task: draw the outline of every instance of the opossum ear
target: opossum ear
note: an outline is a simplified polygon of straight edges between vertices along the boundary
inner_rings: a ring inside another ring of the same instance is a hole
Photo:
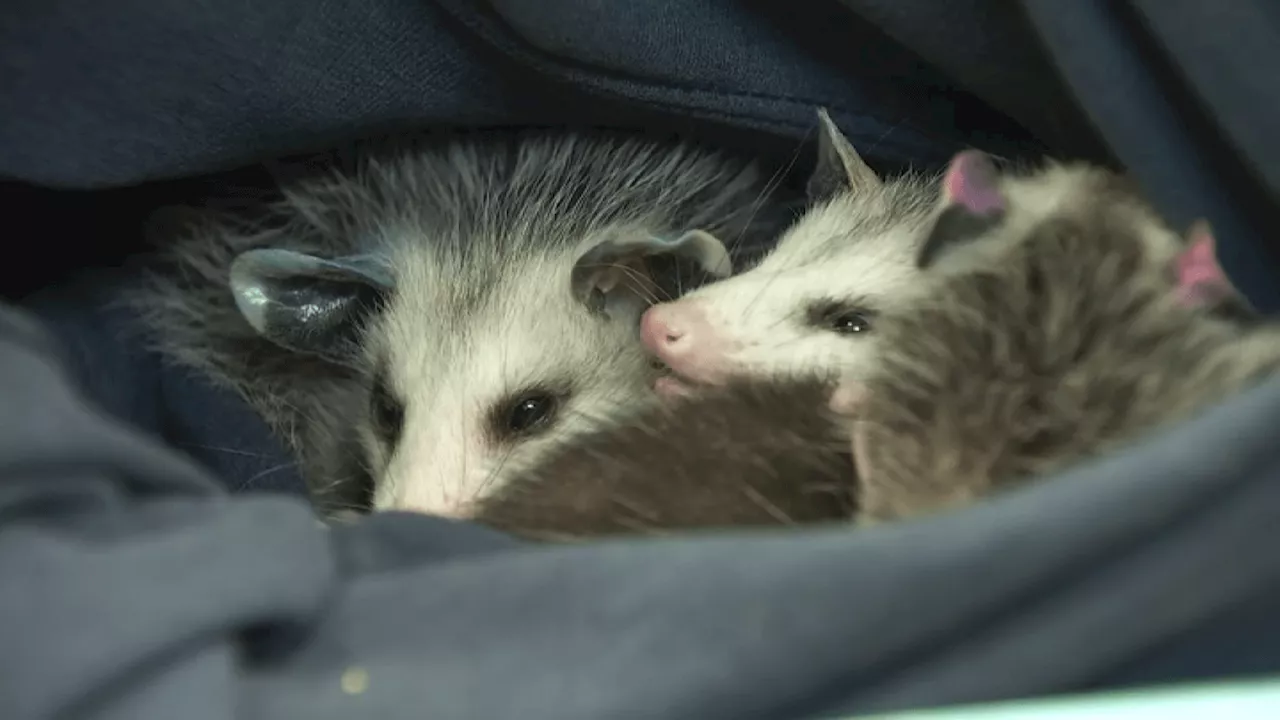
[[[576,263],[571,275],[572,290],[575,296],[595,312],[615,317],[637,313],[660,296],[661,290],[651,263],[660,259],[691,260],[703,272],[717,278],[726,277],[732,273],[733,265],[727,249],[719,239],[707,232],[695,230],[669,241],[655,236],[627,237],[603,242],[582,255]]]
[[[230,269],[230,286],[239,311],[258,334],[282,347],[342,363],[354,359],[359,351],[359,335],[369,314],[381,306],[392,287],[391,277],[379,264],[368,258],[356,257],[329,260],[283,249],[258,249],[244,252],[235,259]]]
[[[951,248],[977,238],[1003,221],[1006,208],[1006,200],[1001,190],[998,171],[988,156],[978,150],[960,152],[951,160],[942,182],[942,208],[917,257],[917,266],[922,269],[932,266]]]
[[[1216,256],[1216,243],[1211,230],[1205,221],[1199,221],[1193,225],[1187,234],[1185,247],[1174,260],[1178,299],[1189,306],[1196,306],[1213,302],[1221,296],[1234,290]]]
[[[984,215],[1004,213],[1005,199],[1001,192],[999,173],[989,156],[979,150],[966,150],[953,157],[944,176],[942,189],[944,202],[961,207],[974,214]]]
[[[882,181],[860,156],[832,119],[825,108],[819,108],[819,132],[817,158],[814,171],[807,184],[807,193],[811,202],[824,201],[845,192],[873,189],[881,185]]]
[[[1215,237],[1208,221],[1200,220],[1192,225],[1186,235],[1184,248],[1173,260],[1173,274],[1175,278],[1175,294],[1179,302],[1189,307],[1207,308],[1214,312],[1233,319],[1254,320],[1260,316],[1233,284],[1217,258]]]

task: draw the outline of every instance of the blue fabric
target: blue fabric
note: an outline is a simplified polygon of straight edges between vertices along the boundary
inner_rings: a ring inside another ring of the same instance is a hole
[[[230,496],[184,459],[103,416],[70,387],[51,340],[21,314],[0,312],[0,555],[0,716],[7,718],[500,718],[775,718],[820,717],[1054,694],[1147,680],[1218,676],[1280,667],[1270,622],[1252,612],[1280,601],[1280,558],[1270,551],[1280,532],[1280,462],[1272,429],[1280,423],[1280,386],[1271,384],[1128,452],[962,512],[855,532],[841,529],[721,534],[542,548],[528,548],[495,533],[421,516],[388,514],[326,531],[299,498],[247,493]],[[1209,653],[1226,642],[1241,643],[1234,652]]]
[[[27,307],[47,324],[60,346],[66,363],[86,397],[103,410],[142,431],[162,439],[208,469],[213,476],[222,480],[230,491],[250,491],[304,493],[306,488],[293,462],[262,421],[238,396],[210,385],[207,381],[181,368],[162,362],[159,355],[149,350],[141,329],[129,311],[118,304],[119,288],[132,282],[126,271],[102,271],[28,297]]]
[[[13,112],[0,113],[0,174],[53,187],[104,187],[206,172],[377,131],[435,125],[605,124],[668,131],[700,118],[782,134],[794,141],[814,129],[814,104],[832,104],[854,140],[873,157],[892,162],[940,161],[971,138],[956,129],[953,101],[941,77],[904,50],[849,22],[833,39],[859,48],[851,59],[841,48],[823,47],[848,59],[839,68],[819,60],[804,37],[783,33],[771,17],[735,3],[698,0],[659,3],[563,2],[551,13],[539,2],[474,3],[451,0],[282,0],[268,4],[125,0],[108,6],[93,0],[14,0],[0,17],[0,97]],[[1008,152],[1019,143],[986,137],[987,128],[973,130]],[[788,12],[802,19],[807,13],[799,5]]]

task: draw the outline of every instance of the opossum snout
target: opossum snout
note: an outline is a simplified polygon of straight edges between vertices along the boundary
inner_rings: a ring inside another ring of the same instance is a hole
[[[656,305],[648,309],[641,318],[640,333],[642,342],[649,352],[669,366],[675,373],[695,381],[710,382],[723,373],[726,363],[725,355],[728,345],[709,320],[704,308],[695,301],[684,300]]]
[[[641,320],[641,338],[646,347],[658,357],[664,359],[668,356],[679,356],[688,352],[695,344],[706,324],[697,309],[684,310],[671,304],[663,304],[652,307],[643,314]]]

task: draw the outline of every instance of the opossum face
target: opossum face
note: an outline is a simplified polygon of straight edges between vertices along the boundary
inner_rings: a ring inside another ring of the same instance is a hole
[[[415,257],[402,258],[400,287],[415,289],[397,293],[374,337],[368,431],[364,439],[377,482],[373,505],[378,509],[410,510],[455,517],[468,517],[478,502],[502,487],[509,478],[567,439],[653,399],[651,385],[657,371],[635,338],[638,319],[655,290],[640,256],[667,253],[673,249],[648,237],[630,243],[606,242],[587,251],[576,261],[552,255],[505,268],[509,273],[491,279],[489,286],[460,289],[440,274],[454,264]],[[708,236],[694,232],[677,244],[713,272],[728,272],[727,252]]]
[[[875,354],[877,316],[891,306],[918,275],[915,263],[916,250],[934,210],[937,195],[928,182],[910,177],[883,182],[867,167],[825,113],[821,113],[820,159],[809,186],[812,208],[781,238],[775,250],[753,268],[727,280],[710,284],[673,302],[653,306],[643,317],[641,337],[649,351],[685,380],[716,385],[730,375],[787,375],[797,372],[850,372],[866,367]]]
[[[620,232],[606,239],[586,242],[576,250],[555,246],[528,258],[493,253],[482,243],[437,247],[416,243],[402,245],[401,255],[381,261],[370,258],[322,259],[290,251],[256,250],[243,254],[232,267],[232,284],[242,313],[258,331],[281,346],[343,364],[365,380],[368,401],[352,417],[373,483],[373,507],[462,517],[474,503],[555,444],[652,399],[653,364],[636,340],[638,318],[658,290],[649,262],[661,256],[690,260],[715,277],[731,272],[727,250],[710,235],[695,231],[669,242],[637,232]]]
[[[853,436],[863,520],[899,519],[968,503],[1009,484],[1025,481],[1131,441],[1142,433],[1186,416],[1260,379],[1280,365],[1280,340],[1274,328],[1248,321],[1247,307],[1217,264],[1207,226],[1197,226],[1184,240],[1170,230],[1119,178],[1096,168],[1056,166],[1027,177],[1003,176],[979,153],[956,156],[943,183],[940,214],[918,257],[922,275],[917,297],[881,318],[882,348],[875,369],[848,404],[859,419]]]
[[[412,510],[447,516],[466,516],[474,504],[557,443],[652,398],[653,364],[635,339],[638,317],[658,291],[648,261],[665,255],[693,261],[714,276],[731,272],[726,249],[708,233],[692,232],[670,243],[638,232],[587,243],[576,251],[553,250],[519,261],[505,261],[465,248],[424,251],[419,243],[388,262],[356,257],[329,261],[288,251],[258,250],[245,253],[233,267],[232,282],[243,315],[265,336],[285,347],[346,365],[366,380],[368,402],[350,421],[357,429],[374,485],[371,505],[378,510]]]
[[[233,263],[232,286],[244,318],[278,345],[347,366],[366,382],[368,402],[352,416],[374,485],[371,504],[377,510],[409,510],[464,517],[474,503],[502,486],[504,479],[568,437],[652,399],[653,364],[635,337],[640,315],[658,291],[649,262],[663,257],[689,260],[714,276],[732,272],[726,248],[708,233],[692,232],[669,242],[640,232],[618,234],[571,250],[553,249],[525,259],[497,258],[480,243],[434,249],[415,242],[389,261],[366,258],[323,259],[284,250],[252,250]]]

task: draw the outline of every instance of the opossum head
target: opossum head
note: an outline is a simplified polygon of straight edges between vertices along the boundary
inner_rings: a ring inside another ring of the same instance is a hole
[[[709,284],[672,302],[655,305],[643,316],[641,336],[647,348],[685,381],[716,385],[731,375],[787,375],[863,368],[871,361],[877,341],[877,316],[892,305],[918,273],[915,262],[918,245],[936,207],[935,181],[909,175],[882,181],[862,160],[825,111],[821,111],[817,166],[808,184],[810,208],[781,238],[775,249],[752,268],[729,279]]]
[[[921,274],[915,297],[880,318],[880,356],[870,377],[845,387],[846,410],[858,416],[853,441],[864,521],[896,519],[966,504],[1010,484],[1025,482],[1085,458],[1113,450],[1158,427],[1183,418],[1255,382],[1280,366],[1280,338],[1274,326],[1253,315],[1216,260],[1212,232],[1200,223],[1183,237],[1165,225],[1125,179],[1097,168],[1055,164],[1031,174],[1000,173],[983,154],[968,151],[954,157],[942,185],[939,217],[917,256]]]
[[[350,409],[349,424],[356,432],[372,487],[372,507],[464,517],[474,502],[501,485],[502,478],[532,461],[555,443],[651,396],[652,363],[636,341],[638,318],[657,290],[648,263],[662,256],[690,257],[713,275],[729,272],[726,249],[710,236],[699,232],[668,240],[614,227],[606,237],[593,237],[576,246],[550,244],[536,252],[528,245],[506,253],[499,242],[391,244],[391,256],[324,259],[284,249],[248,250],[232,265],[231,282],[241,313],[258,332],[283,347],[351,368],[367,394]]]

